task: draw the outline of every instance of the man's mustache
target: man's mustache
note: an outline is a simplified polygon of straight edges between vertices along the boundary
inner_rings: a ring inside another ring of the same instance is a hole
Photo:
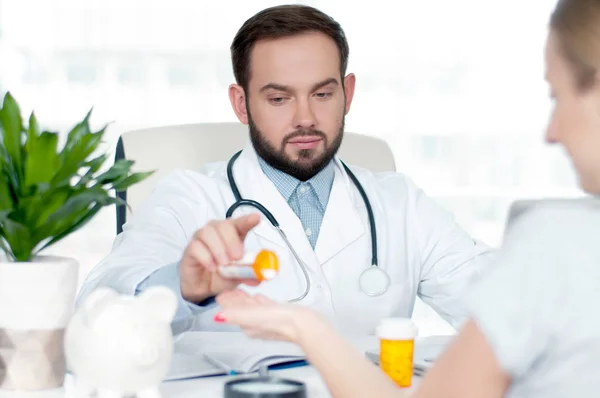
[[[321,131],[314,129],[310,129],[308,130],[298,130],[294,132],[289,134],[284,138],[284,142],[288,142],[296,138],[309,136],[312,137],[318,137],[324,139],[322,140],[326,140],[326,135]]]

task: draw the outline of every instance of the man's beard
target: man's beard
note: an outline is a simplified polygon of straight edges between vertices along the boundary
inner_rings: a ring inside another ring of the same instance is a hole
[[[344,128],[345,117],[343,117],[338,133],[330,145],[326,136],[321,130],[309,129],[297,130],[285,136],[279,149],[274,148],[264,137],[257,127],[248,111],[249,132],[252,143],[255,150],[260,157],[271,166],[302,181],[306,181],[311,178],[324,168],[331,161],[338,151],[342,141]],[[325,148],[324,152],[317,157],[312,159],[314,149],[303,149],[298,152],[299,160],[297,161],[292,160],[285,152],[285,146],[290,140],[303,136],[307,136],[318,137],[322,139]]]

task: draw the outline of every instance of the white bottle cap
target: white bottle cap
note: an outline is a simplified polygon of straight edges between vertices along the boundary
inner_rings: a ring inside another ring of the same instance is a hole
[[[273,269],[265,269],[261,271],[262,277],[266,280],[270,280],[276,277],[277,275],[277,271]]]
[[[410,339],[414,339],[417,335],[418,330],[416,326],[410,318],[386,318],[381,321],[376,330],[377,337],[381,339],[391,340]]]

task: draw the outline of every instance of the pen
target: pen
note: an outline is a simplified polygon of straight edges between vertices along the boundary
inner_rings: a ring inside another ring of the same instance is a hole
[[[212,365],[224,371],[226,374],[231,375],[235,375],[238,373],[232,369],[228,366],[220,361],[216,360],[217,359],[212,358],[205,354],[203,354],[203,358]]]

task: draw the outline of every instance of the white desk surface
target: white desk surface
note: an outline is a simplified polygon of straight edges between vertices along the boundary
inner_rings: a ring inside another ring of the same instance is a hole
[[[165,382],[161,384],[160,391],[163,398],[219,398],[223,397],[223,387],[225,382],[238,376],[223,376],[219,377],[200,378],[185,380]],[[313,398],[330,398],[331,396],[328,391],[320,376],[313,367],[307,366],[270,372],[271,375],[283,378],[287,378],[305,382],[308,389],[308,397]],[[0,398],[76,398],[73,389],[73,380],[70,375],[65,378],[65,383],[63,388],[48,391],[32,392],[0,391]],[[419,378],[414,376],[414,385],[418,384]]]

